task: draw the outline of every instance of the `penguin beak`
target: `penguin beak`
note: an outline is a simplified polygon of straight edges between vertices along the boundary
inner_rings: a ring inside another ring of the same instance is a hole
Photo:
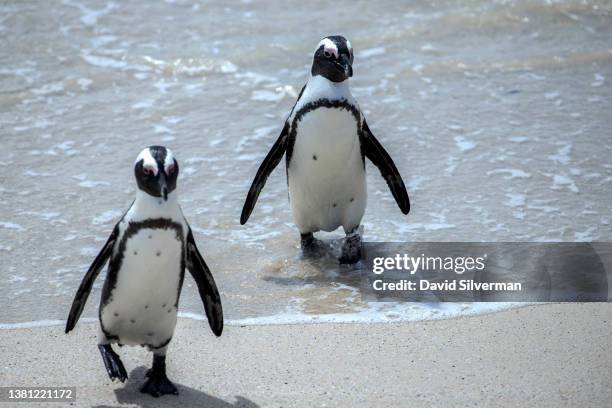
[[[168,189],[166,177],[165,172],[161,171],[159,177],[159,190],[160,194],[164,199],[164,201],[167,201],[168,195]]]
[[[353,76],[353,71],[351,63],[349,57],[343,54],[342,54],[339,61],[337,63],[343,70],[346,77],[349,78]]]

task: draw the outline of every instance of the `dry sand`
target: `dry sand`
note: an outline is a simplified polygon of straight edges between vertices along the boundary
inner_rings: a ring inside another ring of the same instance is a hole
[[[122,347],[119,351],[131,377],[125,385],[109,382],[96,347],[96,324],[79,324],[73,333],[64,336],[62,327],[1,330],[2,385],[37,386],[77,386],[77,406],[102,406],[129,405],[137,406],[274,407],[433,406],[612,407],[612,304],[594,304],[559,304],[526,307],[493,314],[445,320],[390,324],[327,324],[226,327],[222,338],[215,339],[205,322],[181,319],[169,351],[168,375],[178,386],[181,395],[155,399],[137,392],[151,357],[141,348]]]

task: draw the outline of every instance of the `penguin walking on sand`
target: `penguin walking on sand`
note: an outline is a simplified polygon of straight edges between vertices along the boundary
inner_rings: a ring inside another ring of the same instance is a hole
[[[189,270],[197,285],[211,329],[216,336],[220,336],[223,329],[223,316],[220,296],[212,275],[196,245],[192,231],[184,217],[177,200],[176,186],[179,166],[171,151],[163,146],[152,146],[143,150],[137,157],[134,168],[138,188],[135,200],[114,228],[106,243],[89,268],[78,289],[67,320],[66,334],[74,328],[83,310],[95,279],[108,260],[109,264],[106,280],[103,287],[99,311],[100,326],[98,347],[110,379],[125,382],[128,376],[122,361],[112,348],[111,344],[144,346],[153,352],[153,364],[140,391],[156,397],[166,394],[178,394],[177,388],[166,376],[166,352],[176,327],[179,299],[184,277],[185,267]]]
[[[252,211],[268,177],[286,153],[286,165],[290,203],[294,220],[300,232],[302,248],[306,249],[314,243],[313,233],[319,231],[332,231],[342,226],[346,235],[339,262],[349,264],[357,262],[361,256],[361,242],[359,228],[367,203],[365,164],[366,156],[377,167],[386,181],[402,213],[408,214],[410,207],[409,198],[401,176],[389,155],[371,132],[360,109],[349,88],[348,79],[352,76],[353,50],[349,41],[341,36],[329,36],[320,41],[315,50],[311,73],[285,123],[280,135],[258,170],[248,193],[241,215],[241,225],[246,223]]]

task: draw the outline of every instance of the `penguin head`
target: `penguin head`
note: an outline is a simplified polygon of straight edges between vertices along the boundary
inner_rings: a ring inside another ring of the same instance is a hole
[[[178,163],[174,157],[172,151],[163,146],[150,146],[141,151],[136,160],[134,168],[136,178],[139,189],[154,197],[163,197],[164,201],[168,199],[168,195],[175,190],[179,168]]]
[[[320,41],[315,50],[311,72],[312,76],[320,75],[333,82],[342,82],[349,78],[353,75],[352,65],[353,61],[353,50],[351,44],[345,37],[338,35],[333,35],[325,38]]]

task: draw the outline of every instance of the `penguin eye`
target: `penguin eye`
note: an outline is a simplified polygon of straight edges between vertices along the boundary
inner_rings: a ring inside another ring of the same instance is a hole
[[[166,173],[169,175],[173,173],[174,173],[175,169],[175,168],[174,164],[170,164],[166,169]]]
[[[143,173],[146,175],[152,175],[154,174],[154,170],[150,167],[148,166],[144,166],[143,169]]]
[[[330,58],[332,54],[328,51],[326,50],[325,49],[324,54],[326,58]]]

